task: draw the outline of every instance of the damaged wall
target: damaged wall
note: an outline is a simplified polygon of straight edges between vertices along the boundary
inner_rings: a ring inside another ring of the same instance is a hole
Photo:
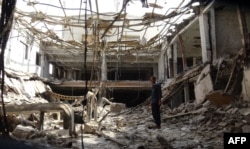
[[[185,62],[188,57],[192,57],[200,55],[202,58],[204,65],[208,64],[204,62],[211,62],[213,70],[209,71],[205,75],[201,74],[198,78],[195,79],[196,82],[194,91],[195,91],[196,104],[203,103],[206,98],[206,94],[214,90],[218,90],[218,85],[223,85],[222,90],[226,87],[230,87],[233,89],[237,89],[242,87],[236,87],[236,81],[241,82],[241,80],[237,78],[241,77],[235,73],[239,71],[238,68],[243,68],[240,62],[237,64],[236,72],[234,72],[233,69],[226,75],[225,82],[221,82],[214,84],[217,81],[213,80],[219,76],[213,76],[219,69],[228,69],[227,66],[224,68],[217,68],[216,64],[220,58],[224,59],[233,60],[233,56],[234,57],[239,54],[242,49],[249,47],[249,36],[250,20],[250,14],[248,9],[243,7],[238,7],[238,5],[232,5],[224,3],[217,2],[213,2],[205,7],[200,9],[201,13],[192,20],[186,22],[190,22],[183,27],[178,30],[176,35],[170,39],[169,44],[166,51],[168,55],[167,63],[169,66],[169,71],[168,69],[170,79],[174,76],[175,80],[178,75],[170,75],[173,70],[177,70],[180,66],[184,66]],[[248,70],[245,70],[244,75],[244,79],[242,85],[244,90],[242,95],[245,100],[249,100],[246,89],[250,87],[250,83],[248,83],[249,78],[246,76],[250,76]],[[178,65],[174,65],[174,61],[171,59],[176,51],[179,51],[177,56],[180,61],[178,61]],[[193,66],[198,64],[194,58],[193,61]],[[237,96],[240,94],[238,93],[231,92],[232,95]],[[187,72],[183,71],[177,71],[178,74]],[[230,78],[230,74],[234,74],[232,78]],[[244,39],[246,44],[244,46]],[[182,40],[179,40],[181,36]],[[177,80],[176,83],[180,83]],[[182,98],[186,98],[184,95]],[[192,80],[187,80],[190,82]],[[179,62],[182,61],[182,64]],[[244,34],[246,34],[244,38]],[[178,46],[174,45],[178,44]],[[190,69],[191,67],[187,68]],[[218,71],[219,72],[223,70]]]
[[[215,6],[215,21],[216,29],[215,27],[216,36],[216,40],[217,58],[226,56],[228,55],[237,54],[241,48],[242,47],[241,38],[240,28],[237,13],[237,7],[234,5],[230,5],[222,3]]]

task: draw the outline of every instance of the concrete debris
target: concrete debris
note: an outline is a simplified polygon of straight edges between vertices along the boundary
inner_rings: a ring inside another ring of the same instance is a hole
[[[250,113],[250,108],[242,108],[244,109],[240,109],[239,111],[241,115],[248,116]]]
[[[6,101],[6,108],[9,113],[8,120],[12,123],[9,127],[13,137],[30,141],[37,141],[47,146],[63,148],[81,148],[81,138],[75,136],[82,136],[84,147],[89,148],[101,149],[106,148],[118,149],[120,148],[135,149],[184,148],[223,148],[223,132],[250,132],[250,103],[231,95],[223,89],[228,88],[228,91],[237,87],[233,85],[236,77],[232,77],[227,85],[220,85],[221,78],[233,74],[230,68],[225,72],[221,71],[216,77],[216,84],[209,65],[204,66],[198,66],[186,71],[186,73],[180,75],[163,85],[163,92],[165,101],[161,107],[161,118],[162,122],[161,129],[149,129],[148,127],[154,125],[150,107],[147,101],[135,107],[127,108],[125,104],[112,102],[104,97],[102,98],[105,104],[96,107],[98,89],[94,92],[89,92],[86,98],[89,103],[89,108],[81,105],[82,100],[72,101],[73,105],[68,103],[66,107],[61,99],[57,102],[50,103],[44,98],[43,94],[47,87],[39,80],[31,80],[21,77],[15,77],[9,78],[10,74],[6,76],[8,83],[5,84],[4,100]],[[174,107],[169,106],[168,101],[177,99],[177,97],[183,89],[185,82],[191,80],[195,83],[196,90],[194,92],[199,99],[192,101],[180,104]],[[13,113],[15,109],[21,111],[25,111],[32,110],[34,113]],[[57,111],[52,111],[58,106],[59,110],[64,109],[64,112]],[[79,123],[73,123],[76,116]],[[72,129],[70,132],[75,134],[70,134],[68,129]],[[223,62],[223,67],[227,68]],[[35,111],[40,109],[40,113]],[[45,108],[41,105],[47,105]],[[4,118],[0,117],[1,121]]]
[[[113,112],[120,112],[126,108],[126,105],[122,103],[114,103],[110,105],[110,111]]]
[[[112,102],[107,99],[103,97],[102,100],[103,102],[109,104],[110,106],[109,105],[110,109],[110,112],[118,112],[116,113],[120,112],[126,108],[126,104],[120,103],[116,103]]]
[[[201,72],[200,76],[199,74],[197,81],[196,79],[195,88],[195,97],[196,101],[195,99],[196,104],[200,104],[200,103],[204,102],[205,98],[206,100],[206,96],[209,92],[213,91],[213,84],[212,79],[210,75],[210,65],[207,65]]]
[[[242,127],[242,132],[245,133],[249,133],[250,131],[250,125],[246,125]]]
[[[107,113],[105,118],[101,121],[101,129],[98,129],[100,123],[93,121],[84,124],[83,137],[85,148],[95,148],[99,149],[104,148],[129,148],[127,149],[142,148],[158,149],[161,148],[210,148],[212,147],[223,148],[223,132],[249,132],[250,126],[248,120],[250,104],[242,101],[237,101],[228,105],[223,105],[218,108],[209,101],[206,101],[198,106],[193,103],[182,104],[174,109],[170,109],[167,105],[162,105],[161,109],[162,123],[162,129],[148,129],[147,125],[152,125],[153,121],[150,110],[150,107],[146,105],[141,105],[136,107],[123,109],[122,113]],[[67,131],[63,130],[60,121],[56,121],[51,117],[45,116],[47,123],[45,123],[44,131],[41,132],[30,126],[24,126],[19,123],[12,133],[17,138],[25,138],[25,140],[32,140],[40,138],[40,141],[47,145],[65,147],[69,146],[79,148],[81,145],[79,138],[70,138]],[[80,136],[81,132],[80,125],[76,125],[76,131]],[[105,106],[104,109],[108,109]]]
[[[45,137],[47,135],[43,132],[40,132],[36,129],[30,126],[26,126],[18,125],[13,131],[12,133],[13,137],[17,138],[21,140],[33,139]]]
[[[160,142],[163,147],[163,148],[168,149],[173,149],[173,148],[169,142],[165,137],[166,136],[163,136],[159,134],[160,135],[156,135],[158,136],[156,137],[159,142]]]
[[[84,124],[84,130],[83,128],[84,133],[96,133],[96,132],[98,128],[98,124],[94,121],[90,121],[90,122]]]

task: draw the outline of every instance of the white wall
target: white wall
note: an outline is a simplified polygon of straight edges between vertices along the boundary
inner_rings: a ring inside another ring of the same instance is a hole
[[[21,30],[19,31],[12,29],[6,48],[5,55],[5,67],[8,68],[19,71],[31,73],[35,73],[39,75],[40,77],[41,73],[41,66],[36,65],[36,53],[39,52],[39,42],[37,41],[32,40],[33,37],[31,36],[30,35],[28,40],[27,38],[27,34]],[[25,43],[27,46],[28,52],[27,59],[25,59],[25,48],[26,50]]]

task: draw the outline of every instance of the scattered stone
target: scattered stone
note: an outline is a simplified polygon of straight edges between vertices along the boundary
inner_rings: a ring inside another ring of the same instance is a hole
[[[181,128],[181,130],[186,132],[190,132],[190,129],[184,126],[184,127]]]
[[[231,127],[231,130],[230,128],[229,132],[234,133],[242,133],[242,131],[243,131],[241,127]]]
[[[30,138],[34,138],[34,136],[32,135],[37,134],[38,134],[38,130],[35,129],[30,126],[25,126],[19,125],[13,130],[12,134],[13,136],[21,140],[30,139]]]
[[[242,127],[244,124],[240,122],[236,122],[235,125],[235,127]]]
[[[244,133],[249,133],[250,131],[250,125],[246,125],[242,127],[243,134]]]
[[[223,132],[250,132],[250,104],[242,101],[224,105],[218,107],[212,104],[209,100],[205,100],[201,104],[187,103],[171,109],[166,105],[162,105],[161,110],[161,114],[162,122],[161,129],[147,129],[147,126],[151,125],[155,125],[151,113],[150,107],[143,105],[131,108],[126,108],[125,104],[113,103],[104,107],[98,107],[98,112],[100,114],[96,122],[91,121],[83,125],[83,133],[81,132],[78,123],[77,125],[78,134],[82,133],[83,140],[86,146],[99,149],[104,148],[110,148],[114,149],[125,148],[145,149],[172,148],[223,148]],[[45,142],[54,145],[62,147],[80,148],[81,144],[79,138],[81,137],[74,138],[67,136],[68,132],[60,132],[62,129],[62,124],[58,123],[54,123],[54,119],[49,119],[44,124],[44,128],[48,129]],[[32,127],[17,126],[14,130],[12,135],[17,138],[28,139],[34,139],[38,137],[43,137],[45,134]],[[25,96],[16,96],[16,94],[9,94],[8,98],[18,103],[37,102],[39,98],[32,100]],[[37,116],[29,120],[30,121],[39,123],[39,113]],[[111,109],[113,113],[107,114]],[[107,117],[101,121],[106,114]],[[24,117],[24,119],[29,119],[28,117]],[[101,122],[100,130],[98,128]],[[55,129],[52,131],[48,130],[50,129]],[[48,133],[54,133],[51,135]]]
[[[232,107],[232,105],[230,104],[226,106],[224,110],[226,111]]]
[[[126,105],[122,103],[112,103],[110,106],[110,111],[113,112],[120,112],[126,108]]]
[[[196,110],[201,108],[205,105],[203,104],[198,104],[194,106],[194,110]],[[208,102],[210,101],[205,101]]]
[[[238,108],[234,108],[231,110],[231,114],[235,114],[238,110]]]
[[[93,122],[89,122],[85,124],[84,125],[84,130],[83,128],[84,133],[95,133],[98,127],[99,126],[95,123]]]
[[[242,115],[246,116],[250,114],[250,108],[243,108],[245,109],[240,109],[239,111]]]
[[[168,149],[174,149],[170,142],[166,139],[168,138],[165,138],[165,137],[161,135],[157,135],[157,137],[156,137],[158,141],[159,141],[163,148]]]
[[[228,123],[226,122],[221,122],[217,125],[224,127],[228,125]]]
[[[203,107],[195,111],[195,113],[200,113],[201,114],[207,112],[209,110],[205,107]]]
[[[198,115],[196,116],[192,119],[194,124],[198,124],[206,118],[204,115]]]
[[[227,117],[223,117],[222,120],[222,121],[226,121],[228,118]]]
[[[250,124],[250,115],[246,115],[248,116],[245,116],[245,121],[246,119],[247,124]]]

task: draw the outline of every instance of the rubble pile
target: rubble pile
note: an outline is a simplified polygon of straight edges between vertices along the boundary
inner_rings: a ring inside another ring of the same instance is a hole
[[[80,125],[76,125],[78,137],[73,137],[69,136],[67,130],[63,130],[61,124],[56,122],[50,117],[45,117],[48,118],[44,131],[40,131],[36,128],[29,126],[22,126],[18,125],[14,130],[12,135],[19,139],[34,141],[49,145],[56,147],[75,148],[81,148],[81,134],[83,134],[83,141],[86,148],[118,148],[130,148],[128,149],[142,148],[152,149],[167,148],[223,148],[223,134],[226,132],[250,132],[250,103],[242,101],[236,101],[230,104],[221,106],[219,107],[214,105],[208,100],[198,106],[193,103],[182,104],[175,108],[171,109],[166,105],[162,105],[161,112],[162,125],[161,129],[150,129],[148,128],[154,124],[151,114],[150,106],[145,104],[140,105],[136,107],[123,109],[119,113],[115,112],[106,112],[110,109],[106,106],[103,110],[107,111],[103,113],[104,118],[99,116],[99,122],[91,121],[84,125],[83,126],[84,133],[81,132]]]
[[[48,101],[42,96],[46,91],[46,86],[41,79],[42,78],[39,78],[35,75],[33,75],[25,73],[17,72],[7,69],[6,70],[5,69],[6,73],[4,80],[5,80],[4,89],[4,102],[7,104],[21,105],[22,104],[41,103],[48,103]]]
[[[218,106],[206,99],[202,104],[191,103],[181,104],[180,106],[173,108],[169,108],[166,103],[161,106],[161,115],[162,125],[161,129],[150,129],[148,128],[154,124],[149,103],[147,102],[132,108],[117,107],[112,111],[114,104],[112,103],[103,107],[98,107],[98,117],[97,121],[91,120],[83,125],[75,124],[77,136],[75,137],[69,136],[68,131],[63,128],[61,118],[56,114],[45,114],[44,130],[39,130],[39,114],[19,115],[14,115],[10,116],[14,125],[11,125],[11,130],[13,138],[39,143],[48,146],[70,148],[81,148],[81,135],[83,135],[83,142],[86,148],[115,148],[129,148],[133,149],[138,148],[146,148],[150,149],[169,148],[223,148],[223,132],[250,132],[250,103],[239,100],[223,105]],[[12,94],[12,92],[7,93]]]
[[[102,131],[107,135],[111,135],[111,132],[117,134],[114,138],[120,141],[118,144],[127,148],[139,148],[143,146],[145,148],[155,149],[164,147],[181,148],[223,148],[223,134],[226,132],[250,132],[250,104],[246,102],[240,101],[218,107],[210,103],[210,101],[205,101],[204,103],[198,106],[193,103],[183,104],[178,107],[171,109],[164,105],[162,107],[162,129],[149,129],[148,127],[154,124],[152,118],[149,106],[140,106],[136,108],[128,110],[119,116],[111,115],[104,120]]]

